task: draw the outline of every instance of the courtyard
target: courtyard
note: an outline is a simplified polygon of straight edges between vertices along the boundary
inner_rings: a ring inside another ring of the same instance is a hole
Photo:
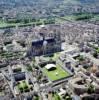
[[[55,81],[60,79],[65,78],[69,76],[70,76],[69,72],[67,72],[67,71],[62,69],[61,66],[57,65],[56,64],[56,69],[52,70],[47,70],[44,66],[43,71],[46,76],[48,76],[48,77],[51,81]]]

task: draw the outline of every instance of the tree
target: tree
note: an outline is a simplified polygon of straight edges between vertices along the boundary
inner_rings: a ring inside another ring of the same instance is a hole
[[[93,85],[90,84],[87,91],[89,94],[94,93],[95,89]]]
[[[96,52],[94,52],[93,55],[96,59],[98,57],[98,53]]]
[[[29,23],[29,19],[25,19],[23,20],[24,24]]]

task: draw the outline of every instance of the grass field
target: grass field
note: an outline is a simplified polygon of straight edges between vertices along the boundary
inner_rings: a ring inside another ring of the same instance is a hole
[[[58,64],[56,68],[57,69],[50,71],[48,71],[44,66],[43,71],[46,75],[47,75],[50,80],[53,81],[63,78],[68,77],[70,74],[66,71],[62,69]]]
[[[16,27],[16,26],[19,26],[20,27],[20,26],[36,25],[39,26],[39,25],[44,25],[44,24],[51,24],[51,23],[49,23],[49,22],[51,22],[51,21],[48,21],[48,19],[44,18],[43,19],[39,19],[39,21],[30,21],[30,22],[24,23],[24,22],[14,23],[13,21],[12,23],[5,22],[0,19],[0,28],[5,28],[5,27]],[[48,23],[44,23],[48,21]]]
[[[25,23],[21,22],[19,23],[10,23],[2,22],[4,21],[0,20],[0,28],[8,27],[12,27],[13,25],[13,27],[20,26],[28,25],[32,25],[35,24],[33,25],[41,23],[43,24],[44,23],[44,19],[40,19],[40,21],[38,22],[33,22]]]
[[[26,82],[25,81],[21,81],[18,85],[18,88],[23,88],[23,89],[27,87],[28,89],[28,86]]]

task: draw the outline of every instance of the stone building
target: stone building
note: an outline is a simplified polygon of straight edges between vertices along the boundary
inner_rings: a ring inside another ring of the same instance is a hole
[[[55,34],[57,33],[53,34],[55,33],[51,34],[53,33],[49,34],[49,36],[45,37],[47,36],[42,35],[42,38],[40,39],[36,39],[31,42],[30,47],[27,53],[28,56],[38,56],[43,55],[50,54],[61,51],[61,38],[60,33]]]

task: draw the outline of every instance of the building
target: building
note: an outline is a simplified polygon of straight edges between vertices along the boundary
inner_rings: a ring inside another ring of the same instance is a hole
[[[61,50],[61,40],[60,33],[56,33],[58,34],[53,34],[53,36],[48,35],[50,36],[48,37],[42,36],[42,39],[37,39],[32,41],[30,47],[30,48],[27,53],[28,56],[38,56],[42,55],[51,54],[56,52],[60,52]]]
[[[48,70],[51,70],[54,69],[52,70],[56,69],[56,65],[52,64],[48,64],[44,67]]]

